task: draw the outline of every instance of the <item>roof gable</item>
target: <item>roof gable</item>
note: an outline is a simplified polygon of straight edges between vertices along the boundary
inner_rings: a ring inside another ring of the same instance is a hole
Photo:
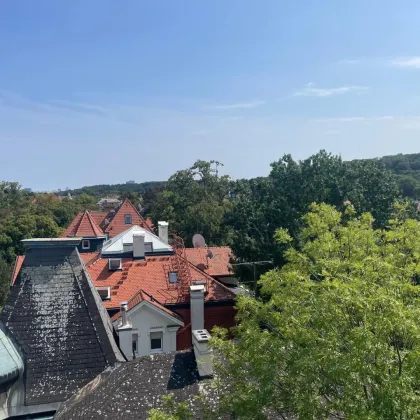
[[[127,304],[128,316],[133,314],[142,307],[146,306],[147,307],[158,312],[173,322],[181,326],[184,326],[184,323],[179,315],[165,307],[157,301],[151,296],[142,290],[140,290],[137,294],[133,296]],[[119,311],[117,314],[112,317],[113,322],[114,321],[119,319],[121,314]]]
[[[87,210],[78,214],[73,221],[66,231],[63,233],[62,237],[103,237],[105,236],[103,232],[98,225],[95,220]]]
[[[152,245],[153,253],[172,253],[173,251],[171,246],[149,230],[139,226],[133,226],[120,233],[103,244],[102,250],[102,254],[106,255],[111,254],[120,254],[128,252],[132,252],[133,242],[133,234],[136,232],[141,232],[145,234],[145,243],[151,243]]]
[[[144,218],[140,214],[131,202],[126,198],[115,214],[105,231],[108,233],[111,238],[126,230],[132,225],[137,225],[143,227],[146,231],[151,231],[151,229]],[[131,218],[131,224],[125,224],[125,216],[130,214]]]
[[[66,399],[107,367],[123,359],[114,341],[112,324],[75,247],[80,240],[58,240],[45,241],[37,240],[25,241],[29,248],[2,312],[0,318],[25,353],[26,365],[24,374],[25,400],[26,405],[60,402]]]

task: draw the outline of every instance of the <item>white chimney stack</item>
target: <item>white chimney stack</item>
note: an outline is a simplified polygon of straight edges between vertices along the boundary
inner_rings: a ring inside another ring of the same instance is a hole
[[[204,303],[205,285],[201,284],[190,285],[190,299],[191,321],[191,326],[192,330],[204,330]]]
[[[166,243],[168,243],[168,222],[164,221],[158,221],[158,235],[160,239],[161,239]]]
[[[120,302],[120,314],[121,312],[120,322],[118,325],[117,331],[119,338],[119,346],[122,352],[128,361],[133,359],[132,342],[132,326],[127,314],[127,310],[128,306],[127,302]]]
[[[133,258],[136,259],[144,259],[145,257],[145,234],[146,233],[137,231],[133,233]]]
[[[194,352],[196,360],[198,371],[200,378],[205,378],[213,375],[213,354],[212,350],[209,345],[209,341],[211,337],[207,330],[203,329],[199,330],[192,330],[192,337]]]

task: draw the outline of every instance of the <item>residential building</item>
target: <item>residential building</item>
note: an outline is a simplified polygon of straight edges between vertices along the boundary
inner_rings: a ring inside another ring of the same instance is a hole
[[[97,205],[104,209],[114,209],[118,208],[121,204],[121,200],[118,199],[120,198],[112,197],[105,197],[107,198],[102,198],[98,201]]]
[[[77,250],[81,238],[59,238],[57,239],[32,239],[22,241],[28,247],[25,257],[19,259],[15,269],[15,280],[0,316],[0,419],[11,418],[51,418],[62,402],[68,398],[106,369],[125,360],[114,340],[115,332],[111,321]]]
[[[79,419],[83,420],[106,419],[142,420],[149,418],[148,414],[151,408],[162,408],[162,396],[170,393],[174,395],[177,401],[192,402],[195,396],[201,395],[209,405],[217,401],[217,393],[208,381],[213,375],[213,355],[208,343],[210,338],[208,331],[200,329],[192,331],[192,349],[185,351],[154,354],[134,359],[113,369],[109,369],[101,374],[62,405],[55,416],[55,420],[64,420]],[[120,346],[131,345],[131,337],[134,325],[123,308],[123,320],[120,324]],[[191,318],[196,320],[200,324],[204,323],[203,314],[204,300],[202,295],[197,301],[197,306],[192,309]],[[194,406],[194,418],[202,418],[200,407]],[[191,286],[191,293],[194,294],[195,286]],[[197,311],[201,309],[201,319]]]

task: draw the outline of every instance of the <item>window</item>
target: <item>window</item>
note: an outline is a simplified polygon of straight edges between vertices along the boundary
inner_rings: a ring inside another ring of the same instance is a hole
[[[149,242],[145,243],[145,252],[150,253],[154,252],[153,251],[153,246],[152,242]]]
[[[138,350],[138,334],[136,333],[134,334],[132,334],[132,351],[133,355],[137,354]]]
[[[178,276],[177,272],[170,272],[169,275],[169,282],[173,284],[176,283],[178,283]]]
[[[85,249],[90,249],[90,240],[83,240],[82,243],[82,249],[87,250]]]
[[[125,224],[132,224],[132,220],[131,215],[130,216],[129,214],[124,216],[125,218]]]
[[[110,298],[110,287],[97,287],[96,289],[98,292],[99,296],[100,296],[102,301],[111,299]]]
[[[163,338],[163,332],[150,332],[150,337],[151,353],[157,353],[162,352],[163,348],[162,344]]]
[[[121,259],[117,258],[110,258],[109,261],[109,270],[117,270],[121,269]]]

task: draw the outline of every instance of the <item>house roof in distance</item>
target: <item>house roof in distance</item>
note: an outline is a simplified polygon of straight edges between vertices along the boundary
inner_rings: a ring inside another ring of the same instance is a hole
[[[141,420],[149,418],[148,413],[152,408],[161,408],[162,401],[160,396],[173,393],[177,401],[189,401],[205,387],[207,397],[211,397],[212,389],[206,382],[199,379],[195,357],[193,351],[185,351],[159,354],[142,357],[107,371],[103,373],[62,405],[56,414],[55,419],[61,420],[79,419],[83,420],[110,419]]]
[[[74,219],[70,225],[62,235],[62,237],[103,237],[105,236],[103,232],[95,220],[89,212],[86,210],[78,214]]]
[[[58,403],[65,400],[80,388],[94,378],[107,367],[124,360],[114,341],[112,324],[75,247],[80,243],[81,238],[58,238],[56,239],[35,239],[23,241],[28,249],[7,300],[0,315],[0,319],[23,351],[25,356],[24,385],[24,406]]]
[[[140,226],[149,231],[152,231],[145,219],[141,216],[139,212],[129,200],[125,199],[121,206],[116,210],[115,214],[107,227],[106,226],[105,232],[108,233],[111,238],[126,230],[130,226],[125,223],[125,216],[130,214],[131,218],[131,225],[136,225]]]
[[[234,275],[230,260],[234,257],[231,248],[227,246],[222,246],[218,247],[194,248],[186,248],[185,250],[187,258],[191,263],[201,270],[204,271],[211,276],[220,277],[232,276]]]
[[[152,245],[153,253],[172,253],[173,251],[171,246],[149,230],[139,226],[132,226],[132,227],[120,233],[103,244],[102,251],[102,255],[115,254],[122,254],[125,252],[132,252],[133,242],[133,234],[140,232],[145,234],[145,243],[151,243]]]

